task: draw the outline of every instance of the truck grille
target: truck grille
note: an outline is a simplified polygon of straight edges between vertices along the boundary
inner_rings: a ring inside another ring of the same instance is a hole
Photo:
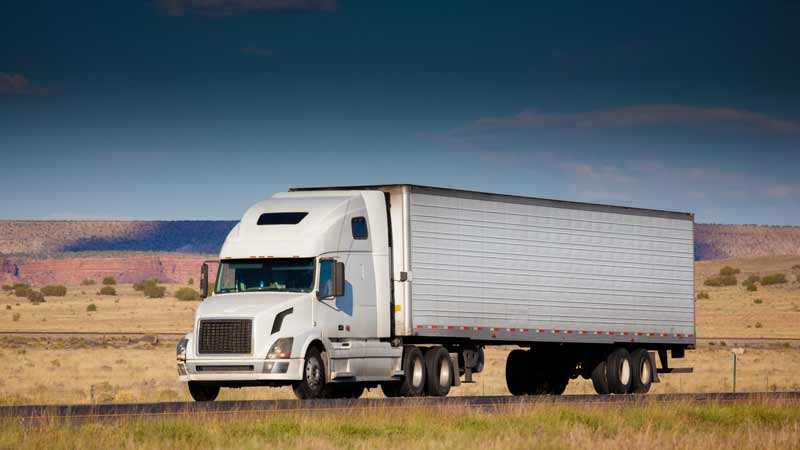
[[[252,321],[248,319],[219,319],[215,320],[201,320],[200,325],[198,341],[198,354],[250,354],[252,350]]]

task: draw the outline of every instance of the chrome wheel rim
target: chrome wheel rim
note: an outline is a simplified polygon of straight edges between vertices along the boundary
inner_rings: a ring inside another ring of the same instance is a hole
[[[422,362],[419,358],[415,358],[413,363],[412,370],[412,385],[416,387],[421,385],[423,381],[423,369]]]
[[[631,372],[630,363],[628,359],[624,358],[621,363],[620,372],[620,380],[622,384],[627,386],[630,381]]]
[[[642,365],[642,367],[640,373],[640,378],[641,384],[645,385],[646,384],[650,381],[651,374],[651,370],[650,365],[648,362],[643,360]]]
[[[446,360],[444,358],[440,366],[439,381],[440,386],[444,387],[449,386],[450,380],[450,371]]]
[[[316,389],[321,386],[322,382],[321,373],[321,367],[319,362],[316,358],[312,358],[307,361],[306,368],[306,379],[307,383],[312,389]]]

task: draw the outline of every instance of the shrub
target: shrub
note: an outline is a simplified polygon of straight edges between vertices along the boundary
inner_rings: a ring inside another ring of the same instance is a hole
[[[96,284],[95,280],[86,278],[88,279],[86,279],[82,280],[80,284],[83,286],[95,285]]]
[[[12,308],[10,304],[7,304],[6,306],[6,310],[11,310]]]
[[[762,304],[763,302],[763,300],[761,299],[754,299],[753,303],[756,304]]]
[[[149,298],[163,298],[166,291],[166,287],[162,286],[154,285],[147,285],[143,290],[144,295]]]
[[[24,288],[28,288],[31,287],[27,284],[21,283],[16,283],[12,285],[12,289]]]
[[[717,276],[712,276],[705,280],[704,285],[709,286],[715,287],[728,286],[732,286],[737,284],[737,278],[733,275],[719,275]]]
[[[45,300],[44,296],[40,291],[30,290],[29,291],[27,297],[29,301],[30,301],[35,304],[45,302]]]
[[[2,284],[2,290],[5,291],[11,291],[13,290],[13,286],[4,284],[3,286]]]
[[[116,291],[114,287],[108,286],[104,286],[98,291],[98,295],[116,296]]]
[[[182,301],[193,301],[200,300],[200,293],[192,288],[186,287],[182,287],[175,292],[174,297]]]
[[[191,277],[190,277],[187,282],[187,285],[192,286],[194,283],[194,279]]]
[[[29,296],[28,295],[32,290],[28,287],[24,285],[13,288],[15,289],[14,290],[14,295],[17,297],[21,297],[25,298]]]
[[[726,276],[735,275],[740,273],[740,271],[738,268],[734,268],[729,266],[726,266],[719,270],[719,275]]]
[[[745,284],[752,284],[757,283],[761,281],[761,279],[759,276],[755,275],[751,275],[742,283]]]
[[[697,298],[698,300],[703,299],[709,299],[710,297],[707,291],[699,291],[697,294]]]
[[[762,328],[762,324],[760,322],[756,322],[754,326],[756,327],[754,328]]]
[[[155,278],[149,278],[144,281],[138,283],[134,283],[133,286],[134,290],[139,291],[143,291],[149,286],[157,286],[158,282],[159,281]]]
[[[12,317],[12,320],[15,322],[19,321],[21,316],[20,313],[14,313]]]
[[[747,291],[752,292],[754,292],[758,290],[756,285],[752,284],[747,284],[746,286]]]
[[[781,273],[776,274],[768,275],[761,278],[761,284],[762,286],[778,284],[786,283],[787,282],[785,274]]]
[[[65,296],[67,292],[67,288],[62,285],[49,285],[41,288],[41,293],[46,296],[50,296],[61,297]]]
[[[89,312],[96,312],[97,310],[96,304],[92,303],[88,305],[87,306],[86,311]]]
[[[792,270],[800,270],[800,264],[794,264],[796,265],[792,266]]]
[[[116,285],[116,281],[114,277],[112,276],[107,276],[103,278],[102,283],[104,285],[108,285],[106,286],[112,285]]]

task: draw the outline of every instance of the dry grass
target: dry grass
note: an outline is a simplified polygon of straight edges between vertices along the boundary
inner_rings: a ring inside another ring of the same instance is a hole
[[[625,405],[587,405],[583,406],[535,405],[485,412],[463,408],[397,410],[377,408],[353,411],[263,413],[231,416],[203,416],[126,420],[102,423],[67,423],[55,421],[43,424],[1,423],[0,448],[30,449],[37,448],[127,449],[182,448],[313,448],[318,449],[341,448],[461,448],[470,447],[490,449],[542,448],[649,449],[694,448],[711,449],[750,448],[795,449],[800,441],[800,410],[796,403],[773,401],[732,404],[690,404],[686,403]]]
[[[800,338],[800,284],[797,279],[798,269],[791,269],[800,263],[800,255],[793,256],[775,256],[752,258],[742,258],[697,262],[695,271],[696,291],[706,291],[710,298],[697,300],[697,336],[722,337],[755,337]],[[704,279],[716,274],[726,265],[742,270],[737,276],[739,282],[738,286],[722,287],[713,287],[703,286]],[[766,286],[757,285],[757,291],[750,292],[740,283],[752,275],[762,276],[781,272],[787,275],[788,283]]]
[[[72,340],[5,338],[0,340],[0,358],[13,363],[0,368],[0,404],[90,403],[93,385],[95,402],[119,402],[190,401],[186,387],[177,381],[173,343],[165,342],[155,345],[143,342],[129,344],[123,340],[102,342],[77,339]],[[800,390],[800,381],[796,375],[800,370],[800,348],[757,348],[749,347],[738,358],[737,391],[773,391]],[[732,387],[732,354],[730,349],[703,345],[697,351],[687,352],[687,359],[673,361],[677,364],[694,367],[697,373],[664,375],[660,384],[655,384],[652,393],[729,391]],[[476,383],[453,388],[450,395],[508,395],[504,377],[505,359],[512,346],[488,349],[486,369],[475,377]],[[222,389],[220,400],[249,399],[294,399],[290,388],[257,387],[240,389]],[[566,393],[594,393],[590,380],[577,379],[570,383]],[[366,393],[366,397],[383,397],[379,388]]]

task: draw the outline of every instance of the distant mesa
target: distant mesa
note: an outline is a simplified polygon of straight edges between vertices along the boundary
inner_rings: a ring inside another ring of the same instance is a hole
[[[219,251],[227,234],[237,222],[233,221],[0,221],[0,279],[3,283],[24,282],[35,284],[58,283],[74,285],[87,278],[100,279],[107,275],[115,276],[120,282],[137,282],[153,276],[166,283],[183,283],[191,277],[197,278],[203,260],[214,257]],[[800,254],[800,227],[744,225],[695,224],[695,259],[702,260],[759,256]]]

